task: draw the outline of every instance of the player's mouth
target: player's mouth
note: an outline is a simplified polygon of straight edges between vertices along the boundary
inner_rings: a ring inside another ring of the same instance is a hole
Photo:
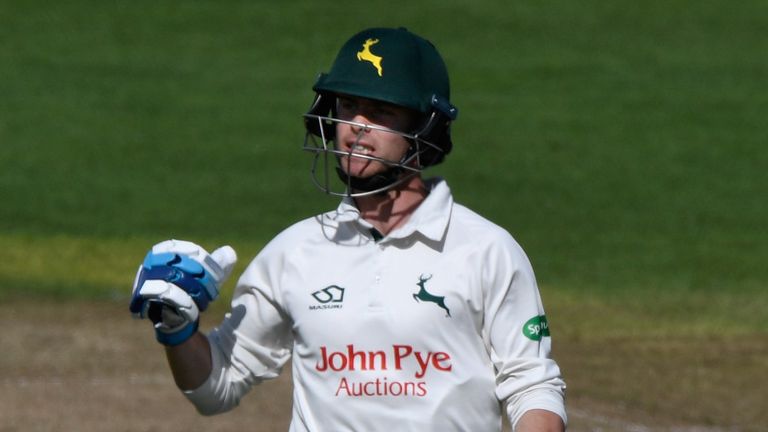
[[[374,153],[374,148],[364,143],[357,142],[349,146],[349,152],[353,154],[368,155]]]

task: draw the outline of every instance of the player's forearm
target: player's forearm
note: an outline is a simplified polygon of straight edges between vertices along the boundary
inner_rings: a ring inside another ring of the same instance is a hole
[[[211,350],[209,342],[206,336],[198,332],[187,341],[179,345],[166,347],[166,355],[175,381],[178,388],[184,391],[197,389],[206,381],[210,374],[212,369]]]
[[[558,415],[549,411],[539,409],[535,409],[526,412],[520,419],[514,432],[561,432],[565,430],[564,424],[562,418]]]

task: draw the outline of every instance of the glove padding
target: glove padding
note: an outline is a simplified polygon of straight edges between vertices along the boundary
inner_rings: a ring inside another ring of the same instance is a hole
[[[209,254],[201,247],[191,242],[175,240],[168,240],[155,245],[147,255],[143,263],[139,268],[133,288],[133,293],[129,309],[136,318],[149,318],[154,324],[158,341],[166,345],[177,345],[187,340],[197,330],[200,312],[205,310],[210,302],[218,296],[220,286],[231,273],[237,259],[235,251],[229,246],[224,246]]]

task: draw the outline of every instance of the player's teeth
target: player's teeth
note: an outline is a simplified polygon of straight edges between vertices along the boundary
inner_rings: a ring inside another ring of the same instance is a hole
[[[362,154],[367,154],[371,153],[371,149],[368,147],[363,146],[356,144],[352,147],[352,151]]]

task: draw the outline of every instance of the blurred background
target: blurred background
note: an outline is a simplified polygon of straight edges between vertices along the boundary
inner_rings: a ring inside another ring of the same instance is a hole
[[[768,430],[762,382],[768,362],[768,204],[768,54],[768,3],[761,1],[525,1],[317,2],[211,1],[57,2],[0,0],[0,324],[1,430],[66,430],[68,424],[96,430],[108,420],[127,430],[162,430],[171,415],[195,428],[200,420],[175,391],[148,325],[130,320],[127,304],[136,268],[151,245],[167,238],[190,239],[210,249],[230,243],[240,254],[239,270],[278,232],[299,219],[336,207],[337,201],[313,188],[310,178],[311,156],[303,153],[303,115],[313,99],[311,87],[318,74],[328,70],[341,44],[354,33],[369,26],[404,26],[434,42],[446,60],[459,117],[453,128],[455,148],[444,164],[428,173],[446,177],[458,201],[508,229],[527,251],[538,277],[553,336],[554,353],[568,381],[572,430]],[[86,389],[95,397],[77,402],[78,409],[40,416],[28,408],[36,403],[74,409],[65,395],[74,388]],[[206,430],[237,430],[264,412],[248,411],[221,420],[205,419]],[[214,326],[226,310],[232,281],[205,323]],[[131,396],[155,387],[171,398],[172,414],[149,392],[139,400]],[[136,418],[130,403],[157,406],[158,414]],[[107,408],[99,390],[123,388]],[[110,413],[107,419],[87,420],[99,409]],[[285,408],[268,414],[284,420]],[[134,358],[153,358],[151,367]]]

